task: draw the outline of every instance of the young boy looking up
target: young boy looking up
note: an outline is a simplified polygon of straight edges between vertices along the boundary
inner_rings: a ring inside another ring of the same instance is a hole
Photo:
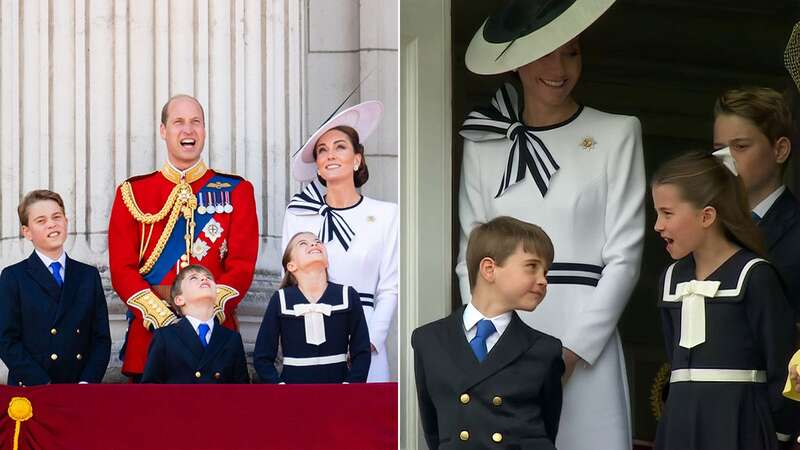
[[[215,318],[214,309],[217,293],[217,287],[210,271],[199,265],[189,265],[181,270],[172,284],[170,295],[173,304],[182,319],[175,323],[156,330],[149,348],[147,360],[142,378],[142,383],[188,384],[201,383],[249,383],[249,377],[241,335],[237,332],[220,325]]]

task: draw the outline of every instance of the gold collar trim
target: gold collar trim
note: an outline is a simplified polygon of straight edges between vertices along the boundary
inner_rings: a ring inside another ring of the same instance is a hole
[[[190,184],[199,179],[206,173],[208,169],[204,162],[200,160],[192,167],[184,171],[180,171],[168,162],[167,161],[160,171],[165,178],[174,183],[177,184],[183,179]]]

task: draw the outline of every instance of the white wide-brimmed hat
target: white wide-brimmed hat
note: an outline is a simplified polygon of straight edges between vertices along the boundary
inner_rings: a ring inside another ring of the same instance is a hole
[[[292,174],[297,181],[310,181],[316,177],[317,167],[313,152],[317,140],[325,133],[333,128],[340,126],[347,126],[353,128],[358,134],[359,140],[362,144],[375,129],[381,120],[384,105],[379,101],[371,100],[353,106],[339,113],[323,124],[305,143],[293,157],[292,164]]]
[[[608,10],[615,0],[512,0],[486,20],[474,36],[466,52],[465,60],[467,68],[474,73],[484,75],[497,74],[513,70],[545,56],[576,37]]]

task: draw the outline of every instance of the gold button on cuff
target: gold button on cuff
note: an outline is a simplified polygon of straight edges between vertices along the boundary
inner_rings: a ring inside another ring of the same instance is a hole
[[[82,360],[82,356],[81,354],[77,354],[76,357],[77,360]]]
[[[58,355],[54,353],[55,354],[51,354],[50,359],[54,361],[58,359]]]
[[[56,334],[57,336],[57,329],[53,328],[50,330],[50,334],[55,336]]]
[[[469,394],[464,393],[463,395],[462,393],[459,399],[462,404],[466,404],[469,403],[470,399],[470,398]]]
[[[465,441],[467,441],[469,438],[469,432],[465,430],[462,430],[459,435],[460,440]]]
[[[492,400],[492,404],[495,406],[501,406],[503,401],[501,397],[499,396],[494,396]]]
[[[194,373],[195,377],[196,378],[200,379],[199,378],[201,377],[201,373],[198,371]]]
[[[498,443],[502,442],[503,438],[502,434],[500,433],[494,433],[493,432],[492,437],[493,442]]]

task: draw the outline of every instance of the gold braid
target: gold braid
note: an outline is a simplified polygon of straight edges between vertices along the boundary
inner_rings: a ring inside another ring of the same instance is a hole
[[[143,213],[139,208],[135,200],[130,183],[126,181],[122,184],[121,189],[122,199],[129,211],[138,222],[145,224],[153,224],[164,219],[171,210],[181,188],[181,183],[175,186],[168,197],[166,203],[159,212],[155,214]]]
[[[193,239],[194,225],[193,213],[197,205],[197,201],[189,184],[183,180],[174,187],[161,210],[155,214],[143,213],[136,203],[130,183],[126,181],[121,185],[121,193],[123,202],[135,220],[143,224],[153,224],[162,220],[169,214],[169,218],[161,235],[158,240],[154,249],[138,272],[143,275],[150,271],[162,253],[181,213],[187,221],[187,228],[185,236],[187,262],[191,252],[191,244]]]

